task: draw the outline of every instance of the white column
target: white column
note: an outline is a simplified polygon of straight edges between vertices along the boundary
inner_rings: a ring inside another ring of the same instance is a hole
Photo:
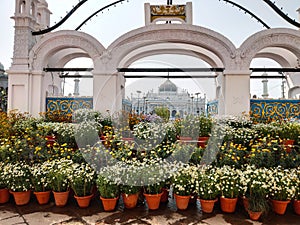
[[[94,108],[95,110],[99,110],[101,112],[105,112],[109,110],[112,113],[120,111],[122,108],[122,92],[119,80],[120,79],[117,74],[102,74],[96,72],[96,70],[93,74],[93,100]]]
[[[226,71],[225,69],[224,74],[223,92],[224,102],[224,110],[220,110],[226,115],[239,115],[243,113],[247,113],[248,115],[250,108],[250,77],[251,71]],[[222,104],[220,105],[219,103],[219,107],[223,105]]]

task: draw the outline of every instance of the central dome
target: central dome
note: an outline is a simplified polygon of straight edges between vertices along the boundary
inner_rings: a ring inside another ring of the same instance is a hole
[[[172,82],[168,79],[164,82],[164,83],[159,86],[159,92],[177,92],[177,86]]]

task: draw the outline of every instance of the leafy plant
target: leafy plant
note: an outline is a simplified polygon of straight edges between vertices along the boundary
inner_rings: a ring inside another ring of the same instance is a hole
[[[218,181],[219,179],[218,175],[215,170],[215,168],[212,168],[208,166],[207,167],[203,167],[199,168],[198,172],[197,187],[198,191],[198,195],[200,199],[209,200],[213,200],[217,198],[220,193],[220,185]]]
[[[74,191],[75,195],[79,197],[87,196],[91,195],[93,186],[95,182],[95,170],[85,163],[80,164],[75,162],[72,166],[73,173],[70,177],[70,185]]]
[[[58,192],[64,192],[68,190],[69,186],[69,180],[70,176],[73,172],[72,170],[72,166],[73,162],[71,160],[61,159],[56,159],[50,162],[51,166],[51,170],[49,172],[49,177],[51,181],[51,186],[53,191]]]
[[[100,196],[104,198],[115,198],[119,196],[120,189],[119,184],[117,184],[114,180],[114,178],[110,179],[107,177],[100,174],[99,174],[97,179],[96,181],[99,192],[100,192]]]
[[[7,177],[7,182],[8,188],[12,190],[13,191],[18,192],[31,190],[32,187],[31,178],[30,166],[28,165],[24,162],[18,162],[14,163],[8,163],[4,168],[4,173]]]
[[[31,174],[32,172],[31,180],[35,191],[38,192],[44,192],[52,189],[50,183],[51,181],[49,177],[49,173],[51,169],[52,165],[52,164],[46,161],[47,162],[41,163],[43,164],[39,163],[34,164],[31,168]]]

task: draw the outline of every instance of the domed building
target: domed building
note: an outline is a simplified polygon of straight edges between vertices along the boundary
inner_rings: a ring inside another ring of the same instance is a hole
[[[158,107],[167,107],[170,112],[171,118],[179,117],[183,117],[188,114],[194,114],[194,115],[198,114],[205,113],[205,96],[204,98],[197,96],[201,93],[196,93],[197,97],[190,94],[187,90],[179,88],[170,80],[168,79],[162,83],[158,88],[158,93],[152,90],[144,94],[139,98],[131,98],[132,104],[132,110],[137,113],[150,113],[154,111]]]
[[[0,110],[5,111],[7,110],[7,102],[8,84],[8,77],[5,71],[4,67],[2,63],[0,63]]]

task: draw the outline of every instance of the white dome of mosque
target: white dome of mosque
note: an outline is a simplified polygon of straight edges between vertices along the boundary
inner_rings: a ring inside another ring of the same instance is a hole
[[[178,88],[177,87],[175,84],[168,79],[167,79],[164,83],[159,86],[159,92],[174,92],[176,93]]]

